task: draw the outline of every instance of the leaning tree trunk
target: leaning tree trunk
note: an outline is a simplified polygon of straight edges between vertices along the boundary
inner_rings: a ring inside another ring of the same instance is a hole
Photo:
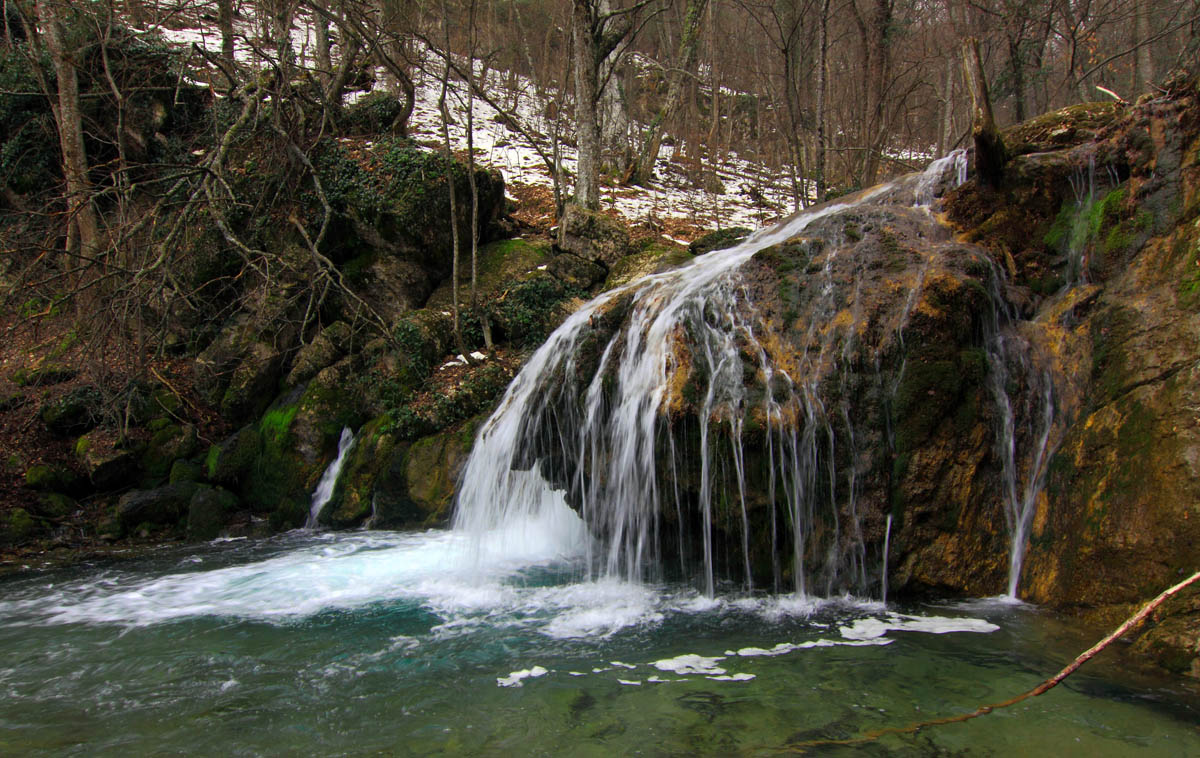
[[[658,157],[667,124],[672,122],[683,104],[688,75],[695,62],[702,25],[702,19],[708,0],[689,0],[685,12],[684,27],[676,57],[676,66],[671,70],[667,96],[662,106],[651,121],[629,178],[630,183],[643,184],[653,179],[653,169]]]

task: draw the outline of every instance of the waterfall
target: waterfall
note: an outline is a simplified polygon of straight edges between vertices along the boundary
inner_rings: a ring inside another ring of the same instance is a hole
[[[310,512],[305,525],[305,529],[314,529],[318,527],[318,518],[322,510],[332,497],[339,476],[345,461],[355,442],[355,433],[347,427],[342,430],[339,440],[338,452],[336,457],[325,470],[312,495]]]
[[[888,581],[888,560],[890,549],[890,539],[893,520],[892,514],[888,513],[886,520],[881,577],[881,602],[885,607],[887,603]]]
[[[636,581],[660,579],[671,568],[664,563],[662,545],[673,541],[680,567],[710,596],[722,576],[742,574],[742,589],[752,589],[750,498],[767,494],[769,523],[757,525],[769,538],[777,592],[789,573],[792,589],[801,594],[868,590],[866,550],[858,514],[853,471],[841,482],[836,456],[855,457],[855,420],[845,407],[826,407],[820,383],[847,374],[854,326],[830,328],[843,305],[836,293],[834,271],[842,245],[829,245],[810,286],[819,287],[805,316],[808,339],[799,353],[782,356],[759,338],[757,309],[738,271],[759,251],[785,242],[804,247],[802,233],[822,219],[879,200],[910,206],[932,203],[933,193],[962,179],[966,158],[960,152],[932,165],[929,170],[796,215],[731,247],[700,256],[684,267],[640,279],[596,297],[570,316],[528,360],[479,434],[460,479],[454,529],[495,546],[495,533],[519,533],[524,540],[543,523],[569,521],[574,515],[553,519],[549,511],[576,511],[591,537],[576,541],[587,573]],[[746,435],[758,435],[767,480],[753,493],[747,487]],[[715,540],[717,529],[740,534],[740,542]],[[844,516],[838,514],[838,502],[848,503]]]

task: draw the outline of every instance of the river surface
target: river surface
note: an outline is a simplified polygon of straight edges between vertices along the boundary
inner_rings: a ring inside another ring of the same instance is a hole
[[[786,754],[798,741],[851,738],[869,730],[959,714],[1028,690],[1094,641],[1043,610],[995,601],[934,605],[882,605],[877,602],[720,594],[710,599],[685,586],[649,586],[583,578],[579,563],[532,546],[480,564],[477,547],[453,531],[292,534],[263,541],[236,540],[162,549],[125,563],[32,573],[0,582],[0,756],[275,755],[717,756]],[[975,720],[885,739],[868,747],[819,747],[813,755],[995,755],[1200,756],[1200,714],[1192,697],[1169,682],[1131,678],[1107,652],[1052,692]]]

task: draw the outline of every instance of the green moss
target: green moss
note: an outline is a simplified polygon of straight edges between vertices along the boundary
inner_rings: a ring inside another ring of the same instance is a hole
[[[268,410],[261,418],[259,424],[259,429],[265,444],[282,445],[294,420],[299,408],[298,403]]]
[[[897,451],[913,450],[925,441],[948,412],[953,409],[962,385],[963,377],[957,362],[948,360],[921,362],[909,361],[904,376],[896,392],[894,403],[896,438]]]
[[[1180,307],[1193,311],[1200,310],[1200,243],[1193,237],[1182,237],[1176,245],[1184,251],[1184,259],[1182,265],[1182,271],[1177,287],[1177,300]]]
[[[220,455],[220,446],[216,444],[211,444],[205,457],[204,468],[207,478],[211,480],[216,478],[218,462]]]

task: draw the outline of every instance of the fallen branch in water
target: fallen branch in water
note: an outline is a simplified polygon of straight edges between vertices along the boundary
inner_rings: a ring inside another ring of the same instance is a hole
[[[915,733],[927,727],[964,722],[992,712],[997,709],[1006,708],[1032,697],[1043,694],[1057,685],[1113,642],[1138,625],[1167,600],[1200,579],[1200,570],[1187,579],[1169,588],[1150,601],[1111,633],[1079,656],[1059,672],[1032,689],[1003,702],[981,706],[973,712],[960,715],[919,722],[902,727],[891,727],[868,732],[862,736],[845,739],[826,739],[810,740],[789,745],[783,749],[787,752],[804,753],[805,749],[813,747],[858,745],[876,741],[885,736]]]

